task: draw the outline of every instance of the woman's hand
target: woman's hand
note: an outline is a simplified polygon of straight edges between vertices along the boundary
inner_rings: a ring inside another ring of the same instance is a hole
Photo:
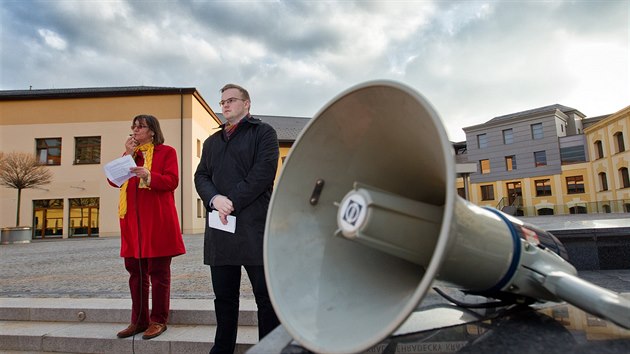
[[[140,167],[134,167],[130,168],[130,171],[136,175],[137,177],[142,179],[147,180],[148,176],[150,175],[150,171],[146,168],[142,166]]]
[[[138,146],[138,142],[132,137],[131,136],[126,140],[125,145],[126,153],[127,155],[131,155],[135,152],[135,148]]]

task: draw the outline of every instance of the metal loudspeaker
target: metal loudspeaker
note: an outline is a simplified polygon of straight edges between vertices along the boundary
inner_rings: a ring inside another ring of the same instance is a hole
[[[577,271],[558,254],[563,246],[554,247],[553,236],[496,210],[478,207],[456,195],[453,150],[437,114],[425,98],[406,86],[390,81],[374,81],[353,87],[332,100],[307,125],[295,143],[285,163],[267,215],[264,246],[264,260],[267,283],[273,305],[281,322],[296,341],[311,351],[321,353],[354,353],[366,350],[382,341],[399,328],[417,307],[436,279],[470,292],[489,296],[558,301],[565,300],[589,312],[630,328],[629,303],[615,293],[589,283],[575,276]],[[541,238],[553,242],[540,243]]]

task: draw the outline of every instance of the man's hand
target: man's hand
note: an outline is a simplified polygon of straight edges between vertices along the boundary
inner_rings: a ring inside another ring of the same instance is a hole
[[[217,195],[214,199],[212,203],[214,208],[218,211],[221,222],[225,225],[227,224],[227,216],[231,214],[234,210],[232,201],[228,198],[222,195]]]

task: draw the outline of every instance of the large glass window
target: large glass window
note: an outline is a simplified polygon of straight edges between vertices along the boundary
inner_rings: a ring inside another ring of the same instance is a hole
[[[484,200],[494,200],[494,189],[493,185],[482,185],[480,186],[481,194],[481,199]]]
[[[37,157],[40,163],[47,165],[61,165],[61,156],[62,138],[42,138],[40,139],[36,139],[36,151]]]
[[[512,144],[513,142],[513,131],[510,127],[510,129],[507,129],[503,130],[503,140],[504,144]]]
[[[546,153],[545,151],[536,151],[538,152],[534,152],[534,154],[535,166],[538,167],[547,166]]]
[[[515,156],[511,155],[513,156],[506,156],[505,159],[506,171],[509,171],[516,170],[516,163]]]
[[[75,164],[99,164],[101,156],[101,136],[93,136],[91,137],[75,137]]]
[[[96,198],[75,198],[69,199],[70,207],[69,214],[69,237],[88,236],[98,236],[99,232],[99,198],[95,197]]]
[[[571,177],[566,177],[567,193],[570,194],[584,193],[585,191],[583,176],[569,176]]]
[[[477,134],[477,139],[478,147],[479,149],[487,147],[488,143],[486,134],[479,134],[478,136]]]
[[[34,238],[61,237],[63,233],[63,199],[48,199],[46,200],[33,200],[33,224],[35,229],[34,232]]]
[[[568,147],[560,148],[560,152],[561,162],[563,165],[568,164],[586,162],[586,157],[585,150],[583,146],[574,146],[572,147]]]
[[[490,173],[490,161],[487,159],[483,159],[485,160],[480,160],[480,170],[482,174],[485,174]]]
[[[545,179],[541,180],[535,180],[536,194],[536,196],[551,196],[552,192],[550,183],[550,179]]]
[[[543,127],[542,123],[531,124],[531,129],[532,139],[536,140],[544,138],[543,137]]]

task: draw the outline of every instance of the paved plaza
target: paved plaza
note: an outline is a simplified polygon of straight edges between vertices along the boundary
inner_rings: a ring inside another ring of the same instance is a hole
[[[25,244],[0,245],[0,297],[95,298],[130,298],[128,286],[128,274],[125,269],[123,259],[119,256],[120,244],[120,237],[105,237],[101,238],[40,240]],[[187,253],[174,258],[172,264],[172,280],[171,299],[213,299],[209,266],[203,264],[203,234],[184,235]],[[245,271],[243,271],[241,297],[254,299]]]
[[[41,240],[25,244],[0,245],[0,297],[69,298],[129,298],[128,276],[119,253],[120,237],[104,237],[102,238]],[[173,259],[171,299],[213,299],[209,267],[203,264],[203,234],[184,235],[187,253]],[[596,284],[618,292],[630,293],[630,269],[622,270],[580,271],[579,276]],[[241,297],[245,299],[253,299],[253,294],[245,272],[243,270]]]

